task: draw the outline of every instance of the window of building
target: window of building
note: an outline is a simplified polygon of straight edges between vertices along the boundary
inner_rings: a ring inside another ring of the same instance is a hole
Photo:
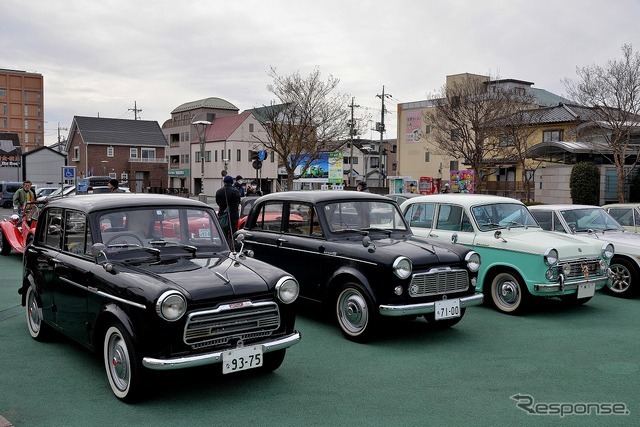
[[[24,136],[24,140],[27,144],[28,143],[30,142],[29,133],[25,132]]]
[[[369,161],[371,169],[372,168],[378,168],[380,164],[380,160],[379,157],[370,157]]]
[[[28,92],[26,91],[23,92],[24,101],[28,101],[29,99]]]
[[[425,162],[429,162],[430,160],[430,154],[427,150],[427,152],[425,152],[425,156],[424,160]]]
[[[425,134],[430,134],[430,129],[431,129],[430,125],[426,125],[425,128],[424,134],[427,135]]]
[[[138,148],[130,148],[130,158],[134,159],[137,158],[138,158],[137,149]]]
[[[499,146],[501,147],[514,146],[515,144],[514,136],[512,135],[500,135],[499,138]]]
[[[5,119],[3,119],[3,127],[6,128],[8,127],[8,121],[5,117]]]
[[[30,121],[26,120],[24,122],[24,128],[27,129],[29,128],[29,122]]]
[[[238,162],[241,161],[241,150],[239,149],[237,149],[237,160]]]
[[[270,154],[270,159],[271,163],[274,163],[275,161],[275,152],[272,151]]]
[[[450,161],[450,164],[449,169],[452,170],[458,170],[458,161]]]
[[[211,151],[205,151],[205,162],[211,162]]]
[[[253,123],[249,123],[249,132],[254,132],[254,125]]]
[[[460,138],[460,130],[458,129],[452,129],[450,132],[450,140],[453,141],[458,141]]]
[[[7,105],[5,102],[3,105],[3,114],[6,115],[7,115]]]
[[[195,163],[200,163],[202,158],[201,153],[202,152],[198,151],[196,152],[195,153]]]
[[[0,88],[0,97],[6,97],[7,93],[7,92],[6,88]]]
[[[144,159],[155,159],[156,157],[156,152],[155,148],[141,148],[141,158]]]
[[[27,105],[25,105],[24,108],[24,115],[27,116],[29,115],[29,109]]]
[[[521,87],[515,87],[514,89],[514,93],[517,95],[524,95],[525,93],[525,89]]]
[[[111,145],[110,147],[107,147],[107,153],[106,151],[107,157],[114,157],[114,149]]]
[[[79,146],[75,146],[73,149],[73,159],[74,161],[78,161],[79,160],[79,156],[80,150]]]
[[[129,181],[128,180],[128,174],[126,172],[122,172],[120,177],[120,181],[123,182]]]
[[[216,149],[214,152],[214,162],[218,162],[218,152]]]
[[[563,137],[563,131],[561,130],[552,130],[550,131],[544,131],[543,134],[543,142],[551,142],[562,141]]]

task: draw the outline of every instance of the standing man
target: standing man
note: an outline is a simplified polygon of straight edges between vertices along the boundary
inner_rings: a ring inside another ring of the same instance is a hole
[[[234,182],[233,187],[237,190],[240,195],[240,197],[244,197],[245,195],[245,190],[243,186],[242,187],[243,178],[241,175],[237,175],[235,179],[235,184]]]
[[[362,192],[370,192],[367,186],[367,185],[366,181],[359,181],[356,186],[356,190]]]
[[[23,181],[23,186],[16,191],[13,196],[13,203],[14,209],[18,209],[16,210],[21,219],[26,205],[26,204],[35,202],[36,198],[35,193],[32,189],[32,184],[30,180]]]
[[[121,193],[125,192],[123,190],[119,188],[119,184],[117,179],[113,178],[114,179],[110,179],[108,183],[108,187],[111,193]]]
[[[226,237],[232,247],[233,247],[232,236],[237,231],[238,227],[240,200],[240,194],[233,185],[233,179],[231,176],[227,175],[223,178],[224,186],[218,190],[215,195],[216,204],[217,204],[219,208],[218,215]],[[221,218],[226,215],[228,219]]]

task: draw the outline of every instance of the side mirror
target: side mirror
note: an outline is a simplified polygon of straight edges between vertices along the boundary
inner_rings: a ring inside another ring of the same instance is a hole
[[[458,235],[457,233],[453,233],[451,237],[451,239],[452,243],[456,244],[458,241]]]

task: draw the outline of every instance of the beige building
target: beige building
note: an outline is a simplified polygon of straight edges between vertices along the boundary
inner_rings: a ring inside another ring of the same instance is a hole
[[[464,159],[443,155],[430,135],[431,129],[425,118],[431,109],[436,108],[433,100],[423,100],[398,104],[397,116],[398,120],[397,128],[398,166],[396,175],[410,177],[417,181],[420,177],[441,178],[443,183],[449,181],[451,170],[462,170],[467,169]],[[478,79],[486,83],[488,92],[492,86],[530,92],[535,98],[539,107],[555,105],[568,100],[545,90],[531,87],[534,83],[520,80],[508,79],[492,80],[487,76],[465,73],[461,74],[446,76],[446,86],[458,84],[463,79]],[[492,176],[489,180],[502,181],[517,181],[515,167],[508,167],[503,170],[493,171]]]
[[[44,90],[43,75],[36,73],[31,73],[24,71],[4,69],[0,69],[0,132],[18,133],[22,152],[25,153],[44,146]]]

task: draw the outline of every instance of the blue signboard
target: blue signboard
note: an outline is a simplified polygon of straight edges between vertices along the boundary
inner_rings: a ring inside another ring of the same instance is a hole
[[[75,175],[76,169],[75,167],[63,167],[63,178],[66,179],[75,179]]]

